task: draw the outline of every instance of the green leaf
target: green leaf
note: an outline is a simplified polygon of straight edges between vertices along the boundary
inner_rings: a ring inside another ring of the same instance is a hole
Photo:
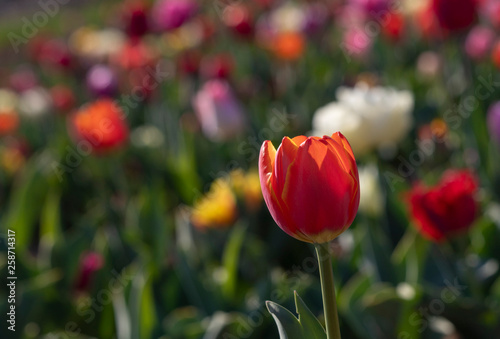
[[[246,227],[240,225],[236,225],[232,231],[228,242],[225,248],[223,258],[223,265],[227,274],[227,278],[223,286],[223,291],[226,296],[230,298],[234,297],[236,290],[239,257],[244,238],[246,231]]]
[[[22,251],[29,246],[33,234],[35,230],[36,222],[40,214],[42,206],[39,202],[44,200],[48,189],[48,182],[46,173],[47,169],[45,163],[47,158],[45,154],[41,154],[32,158],[26,165],[23,171],[17,181],[11,195],[7,212],[3,221],[3,231],[10,229],[16,232],[16,247]]]
[[[297,293],[298,292],[294,291],[296,310],[299,316],[299,321],[302,326],[304,334],[307,334],[307,338],[326,338],[326,334],[324,329],[312,312],[309,309]]]
[[[266,304],[268,310],[273,317],[277,325],[280,339],[296,339],[311,338],[326,339],[326,334],[324,329],[314,315],[305,304],[298,294],[294,291],[296,309],[298,314],[298,318],[288,310],[280,305],[271,301],[267,301]]]
[[[369,276],[358,274],[350,279],[345,286],[341,289],[337,300],[339,309],[345,317],[347,321],[351,324],[351,328],[355,331],[360,338],[371,338],[373,337],[368,325],[366,312],[362,303],[362,297],[366,294],[372,283]]]
[[[425,239],[421,236],[418,233],[413,227],[410,227],[398,244],[392,255],[392,261],[397,271],[400,275],[399,279],[409,283],[416,284],[420,282],[422,278],[428,249],[430,242]],[[404,271],[404,277],[402,274]]]
[[[285,308],[278,304],[271,301],[266,301],[266,305],[268,310],[273,317],[277,325],[280,339],[302,339],[303,337],[302,328],[300,324],[298,319],[289,311]]]

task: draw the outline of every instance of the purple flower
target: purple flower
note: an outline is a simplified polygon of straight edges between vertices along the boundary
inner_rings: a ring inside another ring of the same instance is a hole
[[[158,0],[154,6],[152,12],[152,19],[156,28],[161,31],[166,31],[180,27],[194,15],[197,9],[197,5],[195,1],[191,0]]]
[[[465,50],[471,59],[478,60],[482,59],[488,55],[490,49],[495,38],[495,33],[491,29],[486,27],[476,26],[471,30],[467,36],[465,43]]]
[[[97,97],[104,96],[110,97],[116,94],[118,86],[118,82],[115,73],[112,69],[105,65],[95,65],[88,71],[86,79],[87,86],[90,92]]]
[[[349,0],[347,4],[357,8],[363,12],[369,17],[373,17],[376,18],[384,15],[388,13],[389,7],[389,0]]]
[[[316,34],[326,23],[329,17],[328,8],[323,4],[318,2],[310,5],[306,8],[305,13],[303,24],[303,29],[302,27],[303,32],[307,34],[312,35]]]
[[[497,102],[491,105],[488,111],[487,122],[491,138],[497,142],[500,146],[500,101],[497,101]]]
[[[242,108],[234,96],[228,83],[222,80],[215,79],[205,83],[201,90],[197,93],[193,99],[193,106],[201,126],[203,133],[210,139],[214,141],[224,141],[233,137],[242,132],[245,126],[245,117]]]

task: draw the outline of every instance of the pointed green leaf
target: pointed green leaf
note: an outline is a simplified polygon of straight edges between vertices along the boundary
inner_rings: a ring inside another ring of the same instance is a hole
[[[280,339],[303,339],[302,328],[298,320],[290,311],[278,304],[271,301],[266,301],[266,305],[268,310],[273,317],[277,325]]]
[[[296,310],[299,315],[299,321],[303,329],[303,333],[307,333],[307,338],[311,338],[326,339],[326,334],[324,329],[320,323],[314,315],[309,309],[297,293],[298,292],[294,291]]]
[[[270,301],[266,302],[267,309],[273,317],[277,325],[280,337],[280,339],[310,338],[315,339],[326,339],[326,335],[325,331],[315,316],[309,309],[297,293],[294,290],[296,310],[299,316],[298,318],[288,310],[280,305]]]

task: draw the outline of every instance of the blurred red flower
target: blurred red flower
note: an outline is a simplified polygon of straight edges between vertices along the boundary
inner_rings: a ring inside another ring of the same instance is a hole
[[[93,252],[88,252],[83,255],[80,260],[79,267],[77,275],[74,286],[76,291],[81,292],[87,291],[89,289],[92,279],[97,271],[103,267],[104,261],[103,257],[99,253]]]
[[[241,36],[246,37],[251,36],[254,30],[253,17],[248,7],[241,3],[237,3],[226,6],[222,14],[222,19],[226,26],[230,28],[236,33]]]
[[[102,152],[114,149],[123,145],[127,139],[129,132],[128,127],[124,121],[125,116],[119,105],[108,99],[101,99],[80,108],[80,110],[70,117],[69,129],[73,137],[78,141],[86,141],[91,144],[93,149],[97,152]]]
[[[201,64],[201,72],[204,77],[209,78],[228,78],[234,66],[234,61],[232,57],[228,54],[219,54],[217,55],[203,58]]]
[[[74,108],[75,103],[76,99],[71,89],[63,85],[57,85],[52,87],[50,91],[54,107],[58,110],[62,112],[66,112]]]
[[[149,31],[148,12],[147,6],[143,2],[139,1],[134,1],[125,3],[122,10],[122,20],[124,27],[125,32],[131,37],[141,37]]]
[[[426,187],[420,183],[413,187],[413,189],[409,192],[407,201],[412,218],[422,235],[431,240],[438,242],[445,240],[451,236],[467,231],[471,226],[475,219],[478,213],[478,205],[474,196],[478,188],[478,182],[475,176],[467,170],[450,170],[444,173],[439,183],[433,187]]]
[[[384,25],[382,25],[382,30],[385,36],[386,36],[393,41],[399,41],[402,36],[404,32],[405,20],[403,15],[396,12],[391,12],[393,13],[388,13],[386,21]]]
[[[477,4],[476,0],[432,0],[431,7],[441,27],[451,31],[459,31],[467,28],[473,24],[477,15]]]
[[[262,192],[269,211],[280,228],[292,237],[305,242],[314,243],[324,243],[332,240],[341,234],[352,224],[358,209],[360,197],[358,169],[352,150],[347,140],[340,132],[336,132],[331,137],[325,136],[323,138],[299,136],[292,138],[284,137],[280,146],[277,151],[269,140],[264,142],[260,150],[259,165],[259,173]]]

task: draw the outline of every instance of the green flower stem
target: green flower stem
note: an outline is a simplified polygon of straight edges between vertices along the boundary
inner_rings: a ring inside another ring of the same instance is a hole
[[[341,339],[340,329],[337,308],[334,283],[333,276],[332,265],[329,251],[328,250],[328,243],[322,244],[315,244],[318,259],[322,292],[324,315],[326,327],[327,339]]]

